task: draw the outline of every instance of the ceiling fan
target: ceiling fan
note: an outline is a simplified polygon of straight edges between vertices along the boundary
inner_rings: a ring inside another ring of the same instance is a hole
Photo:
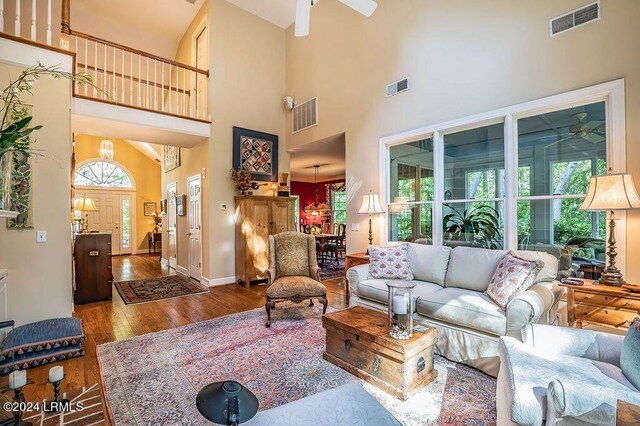
[[[314,0],[297,0],[295,27],[295,36],[300,37],[306,36],[309,34],[310,26],[310,16],[311,8],[314,4]],[[338,0],[342,3],[348,6],[369,18],[373,14],[377,7],[377,3],[372,0]]]
[[[586,121],[588,117],[588,113],[582,112],[571,115],[579,122],[569,128],[569,135],[566,137],[551,143],[544,148],[549,148],[556,145],[571,139],[583,139],[595,144],[605,141],[605,122],[601,120],[596,120]]]

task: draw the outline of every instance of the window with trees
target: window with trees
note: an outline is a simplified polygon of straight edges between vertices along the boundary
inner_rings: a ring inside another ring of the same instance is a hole
[[[133,186],[130,176],[126,171],[116,164],[104,161],[95,161],[79,166],[75,173],[74,180],[75,186],[89,186],[119,188],[132,188]]]
[[[340,188],[330,188],[330,198],[332,213],[332,224],[346,224],[346,192],[343,184]]]

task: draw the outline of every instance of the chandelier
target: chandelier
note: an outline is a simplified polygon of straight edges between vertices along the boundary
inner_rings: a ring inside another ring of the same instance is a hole
[[[319,202],[319,196],[318,183],[319,171],[320,165],[314,165],[315,173],[315,201],[311,203],[304,207],[304,213],[310,214],[314,216],[330,214],[331,210],[328,204]]]
[[[100,144],[99,153],[100,157],[102,160],[113,161],[114,155],[114,149],[113,144],[110,140],[106,139],[103,139]]]

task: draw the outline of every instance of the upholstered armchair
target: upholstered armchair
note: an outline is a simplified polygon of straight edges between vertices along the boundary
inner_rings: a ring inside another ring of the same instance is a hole
[[[496,402],[499,425],[539,425],[546,421],[546,425],[615,425],[617,400],[622,400],[640,406],[640,391],[631,384],[620,368],[620,358],[623,336],[593,331],[536,324],[523,327],[523,343],[512,337],[501,337],[499,348],[501,365],[498,377]]]
[[[266,305],[267,317],[266,328],[271,326],[271,310],[275,308],[277,302],[290,301],[294,303],[300,303],[305,300],[310,300],[309,306],[313,306],[313,299],[317,298],[323,306],[323,315],[326,311],[327,307],[326,288],[318,279],[319,268],[317,263],[315,239],[312,235],[296,232],[285,232],[269,236],[269,253],[270,265],[267,271],[268,279],[268,286],[266,292]]]

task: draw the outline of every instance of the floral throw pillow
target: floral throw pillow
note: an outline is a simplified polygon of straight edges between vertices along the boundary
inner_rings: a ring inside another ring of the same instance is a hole
[[[370,246],[369,249],[370,262],[369,267],[369,277],[376,279],[387,279],[404,280],[409,281],[413,280],[413,275],[409,266],[409,247],[406,243],[401,245],[388,247],[376,247]]]
[[[534,282],[536,276],[544,268],[544,262],[540,261],[531,261],[519,258],[514,253],[510,252],[505,255],[498,265],[485,293],[491,300],[503,308],[514,298],[529,288]]]

